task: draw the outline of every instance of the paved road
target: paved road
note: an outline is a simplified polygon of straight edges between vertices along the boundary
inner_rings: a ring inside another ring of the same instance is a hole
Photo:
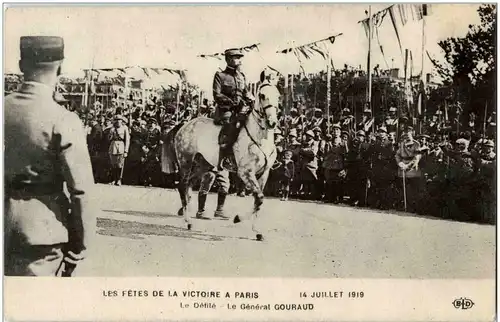
[[[416,217],[404,214],[386,213],[347,207],[296,201],[282,202],[276,199],[267,199],[261,212],[266,241],[257,242],[248,222],[236,225],[229,221],[214,220],[210,221],[196,220],[192,231],[186,231],[184,221],[176,215],[180,202],[175,191],[156,188],[120,187],[99,185],[97,189],[101,200],[102,211],[98,219],[98,251],[74,273],[80,276],[170,276],[197,277],[278,277],[405,278],[494,278],[495,231],[493,226],[470,224]],[[228,197],[227,210],[233,215],[252,208],[253,199],[236,197]],[[211,213],[215,207],[216,195],[210,195],[207,204],[207,210]],[[196,205],[193,201],[192,211],[193,215]]]

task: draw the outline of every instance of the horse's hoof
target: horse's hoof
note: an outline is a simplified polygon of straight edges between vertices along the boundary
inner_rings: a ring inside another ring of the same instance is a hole
[[[181,208],[179,209],[177,214],[179,215],[177,216],[183,216],[183,209]]]
[[[187,227],[188,230],[191,230],[192,226],[192,224],[188,224]]]
[[[262,234],[257,234],[256,236],[256,240],[259,241],[263,241],[264,239]]]
[[[233,224],[234,222],[236,224],[241,222],[241,221],[238,215],[236,215],[233,220]]]

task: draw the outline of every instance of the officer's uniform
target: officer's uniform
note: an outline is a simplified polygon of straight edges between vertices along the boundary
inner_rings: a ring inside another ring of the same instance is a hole
[[[63,257],[68,258],[73,257],[69,252],[80,253],[89,245],[90,239],[95,231],[95,214],[91,207],[91,194],[94,184],[92,169],[83,126],[77,115],[64,109],[53,100],[54,87],[34,81],[25,81],[17,92],[6,97],[4,102],[5,132],[4,176],[5,184],[4,207],[5,229],[4,233],[5,249],[5,275],[24,276],[56,276],[63,262]],[[21,37],[21,62],[38,63],[57,63],[63,59],[63,39],[58,37]],[[63,192],[65,183],[70,198]]]
[[[496,177],[497,161],[495,152],[491,151],[482,151],[478,159],[478,176],[479,184],[478,188],[479,194],[480,216],[480,220],[493,224],[496,222],[496,205],[497,201],[496,194]],[[483,145],[486,147],[494,148],[494,142],[491,140],[487,140]]]
[[[215,73],[213,83],[213,94],[214,100],[217,105],[215,116],[215,123],[222,125],[221,133],[219,138],[221,161],[228,156],[233,144],[237,137],[238,129],[231,123],[235,123],[233,115],[239,112],[236,109],[240,108],[249,97],[246,88],[246,79],[244,74],[236,68],[227,66],[225,70],[221,71]],[[226,218],[222,213],[223,206],[230,187],[229,172],[218,165],[218,169],[215,180],[218,186],[218,198],[216,214],[217,217]],[[202,186],[199,193],[198,200],[199,209],[197,214],[198,218],[203,218],[204,208],[209,187],[213,181],[213,174],[208,172],[202,181]],[[237,56],[242,57],[243,53],[237,49],[228,49],[225,53],[226,56]]]
[[[112,177],[115,185],[120,185],[123,173],[122,172],[125,162],[125,158],[128,153],[130,144],[130,134],[127,125],[123,125],[120,127],[113,127],[110,129],[109,136],[110,145],[109,149],[109,153],[111,165]],[[122,116],[119,115],[114,119],[117,120],[121,119],[124,123],[127,120]]]
[[[403,194],[402,178],[405,177],[407,202],[409,212],[417,211],[417,206],[421,198],[422,186],[422,172],[419,164],[421,156],[420,144],[415,140],[407,141],[409,140],[403,140],[400,144],[395,156],[396,161],[399,167],[398,170],[398,177],[400,178],[398,181],[399,190],[401,194],[401,199],[404,203]],[[401,166],[404,165],[409,168],[404,171]]]
[[[367,182],[367,166],[369,159],[367,153],[370,145],[366,142],[361,142],[357,139],[353,141],[348,153],[347,178],[350,201],[351,204],[356,204],[365,205]],[[366,133],[362,130],[357,131],[357,138],[361,137],[366,138]]]
[[[142,183],[145,185],[151,185],[156,186],[161,183],[161,165],[160,161],[161,153],[160,147],[161,135],[161,131],[157,124],[156,119],[152,118],[148,120],[148,121],[151,126],[147,128],[145,135],[145,139],[143,148],[146,154],[145,157],[145,163],[143,168]]]
[[[143,168],[143,164],[145,157],[145,153],[142,148],[143,147],[146,135],[145,130],[141,126],[140,120],[135,120],[131,128],[130,133],[130,140],[129,153],[125,163],[124,176],[124,184],[136,185],[140,183],[140,178],[141,172]]]
[[[304,143],[300,151],[300,155],[301,171],[300,173],[303,186],[303,191],[305,196],[312,196],[316,197],[317,189],[316,185],[318,178],[317,174],[318,166],[317,156],[319,149],[319,142],[314,140],[314,133],[310,130],[306,132],[306,136],[308,141]]]
[[[332,141],[327,143],[325,150],[325,157],[322,164],[325,173],[326,187],[326,195],[325,197],[326,201],[337,203],[342,201],[343,197],[343,188],[346,176],[346,159],[348,150],[346,141],[345,143],[340,137],[332,138]],[[340,129],[340,125],[335,125],[333,126]]]
[[[396,163],[394,159],[395,151],[393,144],[386,139],[379,138],[374,144],[369,147],[368,154],[370,161],[370,165],[369,176],[373,193],[370,199],[372,200],[377,208],[388,209],[392,207],[394,182],[396,170]],[[383,133],[388,131],[384,127],[382,127],[378,130]]]

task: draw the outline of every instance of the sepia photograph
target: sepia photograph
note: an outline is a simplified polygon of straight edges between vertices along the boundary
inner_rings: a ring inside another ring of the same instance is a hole
[[[49,283],[47,279],[15,279],[28,276],[53,277],[54,285],[91,278],[256,278],[257,292],[246,286],[230,294],[232,299],[245,298],[250,304],[233,303],[236,311],[308,311],[326,298],[350,298],[358,302],[376,300],[376,293],[360,288],[298,290],[296,302],[250,302],[258,298],[272,298],[270,279],[317,280],[345,283],[346,279],[394,282],[467,281],[472,287],[482,285],[483,306],[464,291],[445,298],[446,310],[463,311],[468,320],[480,312],[492,318],[496,270],[497,4],[348,3],[188,4],[79,4],[55,3],[50,5],[4,4],[4,111],[4,276],[13,283]],[[152,297],[156,292],[108,288],[94,285],[97,300],[111,301],[110,297]],[[220,294],[207,288],[161,290],[165,297],[223,298],[227,283]],[[23,299],[21,291],[6,286],[4,295],[14,307]],[[418,290],[442,294],[430,284]]]

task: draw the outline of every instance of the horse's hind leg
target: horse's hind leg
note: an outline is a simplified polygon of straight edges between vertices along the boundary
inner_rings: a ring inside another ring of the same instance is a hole
[[[178,189],[181,200],[182,205],[178,212],[179,215],[184,217],[184,220],[187,224],[187,228],[191,230],[192,226],[191,221],[188,215],[188,206],[191,199],[192,189],[191,185],[192,177],[192,168],[190,165],[189,168],[181,172],[183,174],[180,179],[178,186]]]

